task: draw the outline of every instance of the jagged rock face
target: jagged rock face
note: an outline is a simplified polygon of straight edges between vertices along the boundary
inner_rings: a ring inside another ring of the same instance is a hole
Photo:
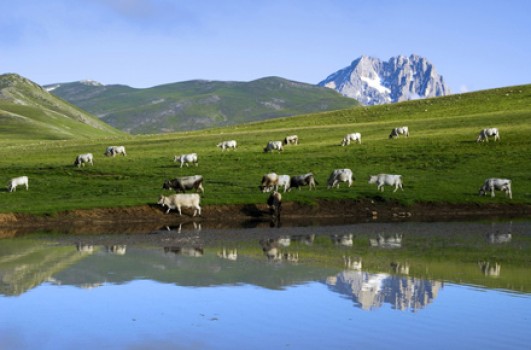
[[[393,57],[385,63],[379,59],[366,56],[361,57],[353,61],[351,65],[334,73],[318,84],[335,90],[346,96],[354,98],[364,105],[374,105],[397,102],[414,99],[449,95],[450,91],[442,76],[438,74],[434,66],[424,58],[417,55],[412,55],[408,57],[402,56]]]

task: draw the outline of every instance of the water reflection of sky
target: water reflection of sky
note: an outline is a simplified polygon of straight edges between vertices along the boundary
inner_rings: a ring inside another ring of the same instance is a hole
[[[490,348],[527,349],[531,341],[528,322],[531,318],[531,299],[529,295],[518,294],[447,284],[434,303],[416,313],[396,310],[389,303],[371,312],[355,307],[352,300],[330,290],[325,283],[311,282],[278,290],[274,290],[248,285],[231,285],[212,287],[185,287],[144,280],[138,280],[126,284],[106,285],[92,289],[44,284],[20,296],[0,299],[0,349],[79,349],[92,348],[115,349],[140,349],[253,348],[257,349],[288,348],[300,349],[327,348],[339,349],[368,348],[396,349],[398,343],[413,348]]]
[[[308,349],[395,349],[399,347],[431,349],[527,349],[531,343],[529,324],[531,317],[531,287],[529,257],[531,253],[531,222],[507,223],[438,223],[370,224],[302,229],[249,230],[229,238],[227,232],[166,232],[149,235],[69,236],[57,240],[36,238],[0,240],[0,349],[238,349],[242,348],[265,349],[277,348]]]

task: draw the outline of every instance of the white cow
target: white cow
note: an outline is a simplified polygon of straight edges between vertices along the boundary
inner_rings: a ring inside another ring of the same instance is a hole
[[[197,153],[191,153],[189,154],[183,154],[179,156],[176,155],[174,158],[174,162],[180,162],[181,166],[180,164],[181,169],[185,163],[186,164],[188,168],[190,162],[191,163],[195,163],[196,166],[198,166],[198,158]]]
[[[290,175],[279,175],[278,178],[278,185],[279,187],[283,187],[283,192],[286,192],[290,187],[290,182],[291,178]]]
[[[175,194],[168,196],[161,195],[157,204],[159,204],[163,207],[169,207],[165,214],[168,214],[171,209],[177,209],[180,215],[182,216],[181,207],[188,208],[194,208],[193,216],[196,216],[196,214],[201,215],[200,199],[200,195],[196,193],[191,194]]]
[[[390,135],[389,134],[389,138],[396,138],[400,135],[404,135],[407,137],[409,137],[409,131],[408,126],[402,126],[404,127],[399,127],[393,128]]]
[[[80,167],[85,165],[85,163],[91,164],[93,167],[93,154],[91,153],[87,153],[85,154],[81,154],[77,156],[75,162],[74,161],[74,166]]]
[[[114,157],[117,155],[122,154],[123,156],[127,156],[126,151],[124,146],[108,146],[104,154],[106,156],[110,156]]]
[[[286,137],[283,142],[284,142],[285,145],[292,144],[297,145],[299,144],[299,140],[297,135],[290,135]]]
[[[355,141],[359,144],[361,144],[361,134],[359,133],[351,133],[346,135],[345,136],[341,142],[341,146],[351,145],[350,144],[351,141]]]
[[[353,180],[353,174],[351,170],[352,169],[335,169],[331,174],[328,179],[328,189],[335,187],[337,184],[337,188],[339,188],[339,183],[342,182],[348,182],[348,187],[351,187]]]
[[[384,174],[379,174],[377,175],[371,175],[368,182],[370,184],[377,184],[378,188],[378,190],[384,191],[384,185],[395,186],[395,190],[392,192],[396,192],[399,188],[403,190],[402,185],[402,176],[400,175]]]
[[[10,180],[7,186],[8,191],[11,192],[16,191],[16,187],[24,185],[26,188],[27,191],[29,187],[28,181],[28,177],[26,176],[19,176],[21,177],[17,177]]]
[[[504,191],[508,197],[512,200],[512,181],[508,179],[492,178],[488,178],[490,179],[486,179],[482,187],[480,188],[479,193],[480,196],[486,195],[487,191],[491,193],[491,197],[495,197],[495,190]]]
[[[500,140],[500,136],[499,131],[497,128],[486,128],[482,130],[481,130],[478,136],[477,141],[478,142],[484,141],[488,142],[489,138],[490,137],[494,137],[494,141]]]
[[[220,147],[222,150],[223,151],[226,149],[233,148],[231,149],[235,150],[237,146],[237,142],[234,140],[230,140],[228,141],[224,141],[218,144],[217,143],[217,147]]]
[[[278,150],[279,152],[283,151],[282,141],[269,141],[264,150],[265,153],[275,151],[273,150]]]

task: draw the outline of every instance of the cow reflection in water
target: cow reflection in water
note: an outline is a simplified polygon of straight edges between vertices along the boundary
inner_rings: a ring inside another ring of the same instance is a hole
[[[109,253],[117,255],[125,255],[127,246],[125,245],[113,245],[109,246],[106,246],[106,251]]]
[[[341,235],[333,234],[335,235],[331,235],[331,239],[334,244],[343,246],[352,247],[353,245],[353,234],[345,234]]]
[[[83,244],[80,243],[76,244],[76,250],[81,253],[84,254],[93,254],[94,252],[94,245],[88,244]]]
[[[362,269],[362,259],[361,257],[355,258],[357,259],[352,258],[349,256],[343,256],[344,264],[345,268],[348,270],[358,270],[358,271]]]
[[[276,262],[285,261],[295,263],[299,262],[299,257],[298,252],[293,253],[291,252],[282,252],[280,247],[288,247],[284,244],[287,244],[286,238],[281,237],[276,239],[263,239],[259,241],[265,256],[266,256],[269,261],[278,261]]]
[[[236,261],[238,257],[238,254],[237,249],[227,249],[224,247],[221,251],[217,253],[217,256],[223,259],[224,259],[232,261]]]
[[[380,234],[378,234],[378,237],[374,239],[373,238],[369,239],[370,245],[371,247],[390,248],[400,248],[402,245],[402,235],[400,234],[395,234],[394,236],[384,237]]]
[[[489,233],[491,234],[487,234],[487,239],[489,243],[494,244],[500,244],[507,243],[511,242],[512,238],[512,234],[510,233]]]
[[[171,253],[175,253],[173,254],[191,257],[202,257],[204,254],[204,249],[201,247],[197,247],[175,246],[166,246],[168,247],[164,247],[164,251],[166,254]]]
[[[409,273],[409,264],[408,262],[404,263],[396,262],[392,262],[390,265],[393,273],[397,274],[408,275]]]
[[[480,269],[485,276],[494,277],[499,277],[500,275],[501,269],[501,265],[500,264],[495,262],[491,263],[487,261],[482,261],[477,263]]]

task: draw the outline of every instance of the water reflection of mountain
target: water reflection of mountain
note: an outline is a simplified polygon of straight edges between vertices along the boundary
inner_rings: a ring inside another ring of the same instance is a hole
[[[361,309],[368,310],[379,308],[385,303],[391,304],[394,309],[416,311],[425,307],[435,299],[439,291],[443,286],[443,282],[425,280],[407,276],[391,275],[383,273],[376,274],[360,271],[346,270],[334,276],[328,278],[326,282],[330,289],[337,292],[352,298]]]

